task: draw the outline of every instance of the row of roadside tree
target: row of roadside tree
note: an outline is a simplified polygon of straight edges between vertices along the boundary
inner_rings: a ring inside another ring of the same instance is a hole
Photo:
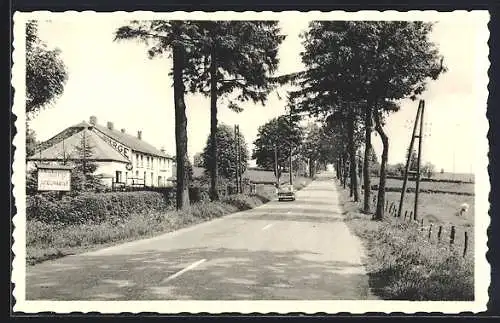
[[[273,169],[274,158],[287,158],[290,154],[304,157],[310,165],[332,163],[348,171],[354,200],[360,199],[357,170],[362,169],[365,212],[370,212],[370,175],[373,161],[372,134],[374,128],[383,143],[375,218],[383,218],[389,138],[384,129],[389,115],[400,110],[400,101],[407,98],[416,99],[425,91],[428,82],[446,71],[436,45],[429,40],[433,24],[416,21],[312,21],[301,36],[304,48],[300,54],[305,70],[286,75],[275,75],[279,64],[278,50],[285,37],[280,30],[278,21],[212,21],[150,20],[129,22],[115,31],[115,41],[138,41],[147,44],[147,54],[150,58],[170,56],[172,60],[175,117],[176,165],[189,164],[187,152],[187,122],[185,96],[189,93],[197,93],[210,97],[210,135],[204,160],[210,180],[210,196],[212,200],[218,200],[218,154],[225,143],[217,138],[218,120],[218,107],[224,106],[235,111],[241,111],[240,102],[248,101],[265,104],[270,93],[278,87],[287,85],[293,87],[288,93],[289,115],[280,116],[260,127],[252,157],[256,159],[258,165]],[[60,94],[67,77],[56,52],[46,51],[40,55],[37,45],[27,49],[28,56],[38,53],[38,60],[27,60],[27,113],[34,113]],[[30,65],[36,65],[43,58],[50,61],[44,65],[53,69],[42,75],[56,75],[49,84],[54,85],[48,94],[39,93],[36,86],[30,86],[30,78],[38,82],[29,72]],[[185,167],[176,167],[176,205],[179,210],[189,205],[189,177]],[[27,29],[27,45],[36,44],[36,23]],[[316,122],[310,124],[305,131],[298,124],[304,115],[315,118]],[[280,176],[283,167],[278,167],[276,176]],[[285,165],[284,160],[280,160],[279,165]]]

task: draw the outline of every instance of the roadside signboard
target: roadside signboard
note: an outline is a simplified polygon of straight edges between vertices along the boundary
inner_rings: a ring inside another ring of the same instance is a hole
[[[70,191],[71,181],[71,167],[67,166],[57,165],[37,165],[38,181],[38,191]]]

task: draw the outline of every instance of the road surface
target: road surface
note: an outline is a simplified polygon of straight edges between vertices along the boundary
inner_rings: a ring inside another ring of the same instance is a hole
[[[238,213],[150,239],[131,242],[84,254],[71,256],[28,267],[26,281],[26,300],[273,300],[349,300],[376,299],[371,293],[362,260],[364,252],[360,240],[350,232],[345,224],[332,177],[324,175],[299,192],[295,201],[291,202],[272,201],[258,208]]]

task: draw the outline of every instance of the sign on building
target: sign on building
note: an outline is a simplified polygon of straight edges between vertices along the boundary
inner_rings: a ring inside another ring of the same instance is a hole
[[[67,166],[55,165],[37,165],[38,181],[38,191],[70,191],[71,183],[71,167]]]

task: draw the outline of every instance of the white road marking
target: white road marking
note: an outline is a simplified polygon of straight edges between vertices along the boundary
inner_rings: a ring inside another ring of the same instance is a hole
[[[291,211],[288,211],[287,214],[291,214]]]
[[[262,230],[266,230],[270,228],[273,224],[270,224],[266,225],[266,226],[262,228]]]
[[[172,275],[164,279],[162,282],[163,283],[167,282],[181,275],[187,271],[192,269],[196,267],[206,261],[206,259],[202,259],[188,266]]]

